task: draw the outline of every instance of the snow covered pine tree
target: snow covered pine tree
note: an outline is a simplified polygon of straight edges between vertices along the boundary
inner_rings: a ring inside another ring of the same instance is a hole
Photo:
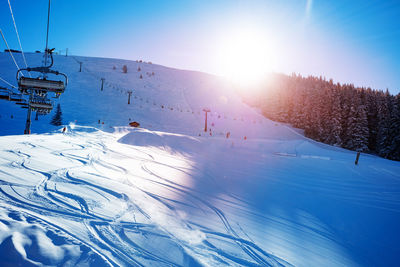
[[[60,104],[58,104],[57,107],[57,109],[55,114],[52,119],[50,123],[51,124],[55,126],[61,126],[63,124],[62,121],[62,113]]]

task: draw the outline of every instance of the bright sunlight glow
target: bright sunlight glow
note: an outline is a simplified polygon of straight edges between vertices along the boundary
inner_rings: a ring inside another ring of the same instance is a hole
[[[253,30],[239,30],[221,40],[221,46],[218,53],[219,61],[220,73],[231,81],[241,86],[251,86],[255,85],[263,80],[267,73],[271,71],[271,54],[272,52],[271,45],[263,35]]]

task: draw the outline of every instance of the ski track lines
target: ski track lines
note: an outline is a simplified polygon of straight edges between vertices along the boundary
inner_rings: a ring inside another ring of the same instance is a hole
[[[6,204],[6,209],[19,211],[26,218],[34,218],[34,222],[44,226],[55,235],[74,240],[73,244],[80,246],[81,255],[74,262],[95,261],[105,265],[146,266],[221,265],[268,266],[291,266],[290,260],[284,260],[285,250],[297,248],[312,256],[316,255],[311,246],[303,246],[288,235],[293,232],[306,235],[323,246],[322,250],[339,241],[329,227],[305,216],[304,222],[285,216],[262,214],[251,211],[252,199],[240,192],[224,187],[223,180],[215,179],[213,171],[219,167],[210,165],[200,166],[190,160],[210,162],[201,155],[187,158],[181,153],[172,153],[166,148],[132,146],[117,142],[119,135],[87,130],[60,134],[46,135],[46,143],[42,135],[30,136],[29,142],[16,142],[15,148],[0,150],[0,164],[1,170],[0,197]],[[398,192],[390,187],[398,183],[397,179],[388,179],[378,186],[373,179],[360,181],[363,166],[357,170],[343,162],[337,163],[355,173],[345,179],[331,174],[314,173],[301,157],[281,158],[275,156],[275,151],[271,151],[264,157],[254,161],[249,154],[249,166],[266,174],[271,184],[281,185],[302,194],[313,192],[340,200],[394,212],[398,212],[399,200],[394,197]],[[255,223],[267,224],[277,231],[264,232],[270,236],[265,240],[277,240],[284,245],[279,258],[275,252],[266,251],[265,246],[245,220],[243,226],[239,217],[255,217]],[[301,179],[293,179],[293,167],[303,174]],[[230,173],[235,176],[248,175],[263,177],[253,173]],[[378,163],[370,169],[378,173],[381,168]],[[16,178],[16,173],[8,171],[12,166],[23,179]],[[319,157],[307,160],[320,161]],[[267,163],[274,157],[274,164]],[[276,168],[282,161],[286,164]],[[60,147],[56,152],[51,147]],[[236,163],[232,157],[228,162]],[[8,220],[15,221],[10,214]],[[213,190],[207,191],[210,186]]]
[[[65,178],[74,179],[67,174],[69,173],[65,171],[53,172],[40,171],[29,167],[29,160],[31,156],[25,153],[19,152],[13,152],[21,157],[22,161],[21,167],[28,171],[28,173],[33,172],[40,174],[43,178],[35,187],[31,188],[30,192],[20,193],[17,186],[15,189],[13,185],[0,187],[3,199],[5,197],[17,207],[32,216],[36,214],[55,217],[62,216],[71,217],[72,220],[90,220],[89,227],[97,230],[88,231],[98,233],[97,224],[102,225],[101,223],[95,223],[98,218],[102,223],[111,221],[89,213],[89,207],[84,198],[74,194],[58,191],[55,182],[54,189],[49,189],[48,183],[53,179],[61,180],[63,177],[59,174],[64,173]],[[103,194],[106,193],[118,198],[122,198],[122,195],[107,189],[97,186],[96,189],[101,189]],[[83,165],[88,164],[89,161],[82,160],[75,156],[69,158]],[[105,263],[113,263],[113,265],[119,265],[119,262],[107,257]],[[81,242],[85,244],[89,244],[93,242],[85,241],[71,233],[67,234],[77,238]],[[126,265],[134,263],[135,261],[126,257],[124,262]],[[67,199],[77,203],[80,208],[62,200]],[[88,246],[100,255],[102,254],[95,247]],[[50,221],[44,220],[43,223],[55,226]],[[97,242],[101,248],[104,241],[103,241]],[[62,157],[66,157],[62,153],[58,153]],[[30,146],[29,149],[34,149],[34,146]],[[80,149],[85,149],[83,145]],[[115,253],[115,255],[119,255],[121,253]],[[91,185],[87,183],[85,185]]]
[[[9,204],[27,217],[34,218],[50,229],[55,229],[90,249],[104,260],[104,264],[144,266],[152,262],[158,265],[183,265],[191,256],[187,255],[183,256],[185,262],[176,262],[173,256],[157,255],[144,247],[136,244],[127,233],[134,231],[140,233],[142,228],[150,227],[151,231],[141,232],[142,236],[160,236],[173,244],[181,254],[186,254],[189,248],[184,241],[171,236],[167,229],[159,226],[154,228],[151,217],[134,203],[129,203],[133,214],[135,209],[148,221],[139,228],[140,224],[114,220],[115,218],[101,216],[95,213],[85,193],[90,192],[89,197],[94,194],[94,199],[110,202],[117,200],[125,202],[131,202],[130,198],[125,194],[77,177],[80,169],[90,167],[94,176],[109,180],[111,178],[102,176],[98,168],[105,168],[121,176],[126,176],[130,172],[123,167],[101,160],[99,154],[108,153],[114,154],[119,152],[108,150],[106,145],[93,141],[78,145],[73,138],[62,145],[66,147],[61,151],[51,152],[44,142],[40,146],[27,142],[21,142],[18,149],[6,151],[18,158],[20,168],[25,171],[26,176],[32,176],[41,177],[35,186],[27,186],[10,183],[0,185],[1,198],[5,199]],[[137,153],[133,154],[142,156],[131,156],[131,159],[141,161],[143,170],[147,175],[146,179],[155,179],[159,185],[189,196],[195,204],[181,203],[188,207],[195,208],[205,206],[217,214],[229,234],[217,233],[211,234],[235,243],[251,258],[253,262],[228,253],[215,247],[210,241],[204,242],[206,251],[211,250],[219,256],[215,260],[221,263],[230,261],[246,265],[279,265],[279,261],[255,245],[239,238],[238,234],[233,230],[223,212],[190,192],[192,190],[186,186],[175,183],[169,178],[160,177],[146,167],[146,162],[159,164],[187,173],[179,167],[169,166],[155,160],[153,155],[136,148]],[[180,201],[169,200],[156,194],[143,190],[152,199],[173,211],[175,206]],[[57,220],[60,216],[67,220],[81,223],[81,228],[87,229],[85,234],[80,233],[83,231],[57,224]],[[36,164],[43,157],[48,158],[46,154],[51,155],[53,169],[45,169],[46,164]],[[120,212],[116,217],[123,221],[124,212]],[[62,168],[66,161],[70,163],[68,168]],[[42,166],[40,170],[34,166]],[[192,258],[189,262],[196,263]],[[192,228],[188,222],[187,227]],[[53,168],[59,164],[59,168]]]
[[[201,198],[193,194],[186,190],[175,187],[177,185],[169,180],[161,177],[150,171],[147,167],[143,166],[143,169],[150,174],[170,183],[174,184],[175,186],[172,186],[165,184],[164,185],[172,188],[190,196],[191,198],[196,200],[211,209],[219,217],[225,228],[227,232],[237,238],[238,238],[238,234],[233,229],[222,211],[217,208]],[[267,261],[261,256],[251,247],[247,243],[242,243],[240,239],[230,238],[233,240],[242,248],[244,252],[260,265],[277,265],[278,263],[271,255],[261,250],[263,255],[269,259]],[[230,256],[231,259],[239,263],[247,265],[251,264],[250,262],[242,260],[237,259]],[[229,258],[228,254],[221,251],[220,249],[216,251],[221,255]],[[207,245],[215,250],[215,248],[210,242],[206,242]],[[220,237],[226,237],[226,235],[220,235]],[[158,196],[156,199],[159,200]]]
[[[146,162],[150,162],[147,160],[142,161],[142,169],[149,174],[165,182],[166,183],[158,183],[170,188],[173,190],[178,191],[189,196],[190,198],[195,200],[206,206],[216,213],[225,227],[228,233],[229,233],[237,237],[239,237],[230,225],[229,222],[222,211],[210,204],[206,201],[190,192],[191,188],[176,183],[167,178],[158,175],[153,172],[147,167]],[[246,254],[247,254],[260,265],[276,265],[278,262],[273,259],[269,254],[263,251],[262,252],[266,257],[270,258],[268,262],[260,256],[255,250],[247,245],[249,244],[243,244],[236,240],[236,241]],[[149,195],[169,208],[173,210],[175,209],[163,201],[160,197],[153,194],[147,192],[148,196]],[[191,175],[178,168],[171,166],[166,165],[158,162],[149,161],[153,163],[161,164],[170,168],[183,172],[187,175]],[[234,260],[242,263],[246,262],[248,266],[249,262],[236,259],[231,256]],[[226,257],[227,255],[226,253],[222,253],[220,250],[217,250],[218,253]],[[210,247],[215,248],[208,242],[206,242]],[[223,234],[221,237],[225,237]]]

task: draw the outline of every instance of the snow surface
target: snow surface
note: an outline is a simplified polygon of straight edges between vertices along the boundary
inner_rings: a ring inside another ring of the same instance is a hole
[[[0,262],[2,266],[69,265],[124,266],[238,266],[394,266],[398,264],[400,230],[398,226],[400,217],[400,164],[363,153],[358,166],[354,165],[355,152],[318,143],[306,138],[296,130],[264,118],[254,110],[243,104],[231,88],[220,79],[207,74],[172,69],[153,64],[110,59],[56,56],[55,67],[69,75],[71,83],[60,100],[66,131],[48,124],[53,114],[33,120],[32,131],[40,134],[22,135],[26,112],[11,102],[0,102],[0,220]],[[15,69],[7,54],[0,53],[0,76],[10,81],[15,79]],[[203,132],[205,106],[211,109],[208,126],[212,128],[212,135]],[[27,61],[41,64],[41,55],[27,54]],[[142,124],[138,130],[127,126],[129,118]],[[134,91],[131,105],[127,104],[126,89]],[[106,79],[105,91],[100,91],[101,77]],[[126,63],[129,72],[123,75],[121,68]],[[84,71],[80,73],[78,61],[83,61]],[[228,131],[232,134],[228,140],[225,136]]]

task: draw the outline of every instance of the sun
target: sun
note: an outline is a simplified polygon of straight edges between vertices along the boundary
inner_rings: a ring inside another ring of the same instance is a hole
[[[218,54],[218,62],[220,74],[240,86],[253,86],[258,84],[265,78],[267,73],[271,72],[271,45],[265,36],[259,32],[252,30],[238,30],[222,38]]]

